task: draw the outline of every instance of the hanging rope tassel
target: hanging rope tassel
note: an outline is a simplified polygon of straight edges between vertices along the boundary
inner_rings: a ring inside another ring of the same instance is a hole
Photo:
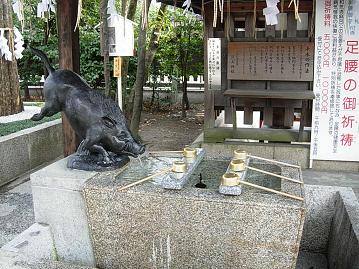
[[[201,9],[201,15],[203,19],[204,16],[204,0],[202,0]]]
[[[77,18],[76,21],[74,29],[74,32],[76,32],[76,31],[79,26],[80,21],[81,17],[82,9],[82,0],[78,0]]]
[[[281,11],[280,24],[281,30],[280,28],[281,38],[282,40],[284,36],[284,0],[281,0]]]
[[[296,18],[300,23],[301,21],[301,19],[299,15],[299,0],[296,1],[298,2],[294,1],[295,3],[295,12]]]
[[[213,28],[216,28],[217,24],[217,20],[218,8],[218,0],[214,0],[214,7],[213,22]]]
[[[312,13],[311,20],[310,31],[308,35],[311,40],[314,36],[315,22],[315,15],[316,5],[316,1],[313,1]]]
[[[291,1],[288,6],[289,9],[293,3],[294,7],[295,19],[299,21],[300,23],[301,21],[299,14],[299,0],[291,0]]]
[[[256,4],[257,4],[256,0],[254,0],[254,4],[253,15],[253,36],[256,40],[257,37],[256,26]]]
[[[224,0],[222,0],[221,7],[221,23],[223,23],[224,11]]]
[[[148,19],[147,16],[147,0],[144,0],[143,2],[142,17],[142,29],[145,29],[147,26]]]
[[[226,32],[226,36],[228,41],[230,41],[230,31],[232,26],[231,19],[231,9],[230,11],[231,0],[228,0],[227,5],[227,10],[226,25],[227,25]]]

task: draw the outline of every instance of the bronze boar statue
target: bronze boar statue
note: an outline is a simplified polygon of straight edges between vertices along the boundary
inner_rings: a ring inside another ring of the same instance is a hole
[[[56,70],[51,66],[45,53],[35,48],[29,48],[34,54],[41,58],[49,74],[44,83],[44,90],[45,104],[39,113],[32,116],[31,120],[38,121],[45,117],[49,117],[59,112],[64,112],[75,132],[82,140],[75,154],[69,157],[67,165],[70,168],[94,171],[101,171],[113,169],[123,166],[129,161],[129,156],[137,157],[145,152],[145,146],[135,140],[127,125],[126,120],[121,110],[118,106],[112,99],[97,91],[91,88],[86,81],[73,71],[67,70]]]

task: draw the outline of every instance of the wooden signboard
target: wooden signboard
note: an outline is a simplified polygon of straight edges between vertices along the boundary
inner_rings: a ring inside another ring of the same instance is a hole
[[[207,61],[208,79],[208,90],[221,90],[221,39],[219,38],[208,38],[208,57]]]
[[[116,77],[121,77],[121,57],[114,57],[114,65],[113,76]]]
[[[314,44],[311,42],[230,42],[228,45],[228,79],[235,80],[272,80],[295,81],[313,81]]]

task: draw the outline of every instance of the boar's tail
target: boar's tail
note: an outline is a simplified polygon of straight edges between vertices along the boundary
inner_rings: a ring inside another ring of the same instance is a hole
[[[30,47],[29,46],[29,50],[40,58],[43,62],[46,68],[50,74],[56,70],[51,66],[48,58],[44,52],[38,49],[37,49]]]

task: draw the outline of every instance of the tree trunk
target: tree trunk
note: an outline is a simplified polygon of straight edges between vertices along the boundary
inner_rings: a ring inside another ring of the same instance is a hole
[[[186,77],[184,76],[182,76],[182,99],[181,108],[182,114],[182,118],[186,118],[186,108],[185,106],[186,100],[185,100],[187,95],[186,86],[187,88],[186,81]]]
[[[4,57],[0,57],[0,116],[4,116],[13,114],[21,112],[23,109],[23,105],[20,97],[19,90],[19,79],[17,65],[14,55],[12,61],[6,61]],[[13,29],[12,12],[12,4],[10,0],[0,0],[0,27]],[[11,30],[5,32],[5,36],[9,41],[10,46],[10,51],[14,53],[14,46],[13,42],[14,38],[13,31]]]
[[[104,69],[105,89],[105,95],[109,96],[110,94],[110,82],[111,84],[110,77],[110,63],[109,56],[108,35],[108,16],[107,12],[108,0],[101,0],[101,10],[102,28],[102,32],[101,30],[102,35],[103,49],[104,65]]]
[[[128,81],[127,78],[129,63],[129,57],[123,57],[122,60],[122,86],[124,97],[123,95],[123,100],[126,100],[123,104],[123,109],[125,113],[127,119],[129,119],[132,112],[132,107],[130,108],[128,104],[129,104],[130,95],[126,91],[128,84],[127,86]],[[126,16],[129,20],[133,20],[136,12],[137,6],[137,0],[131,0],[127,12]],[[133,104],[133,99],[131,101]]]
[[[25,101],[30,101],[30,95],[28,85],[25,85],[24,88],[24,97]]]
[[[159,45],[160,34],[162,27],[162,21],[167,10],[167,5],[166,5],[162,3],[158,11],[156,18],[156,26],[153,30],[151,34],[151,39],[150,37],[148,48],[146,52],[145,59],[145,72],[144,85],[148,79],[148,70],[153,61]],[[135,93],[134,88],[134,86],[131,90],[129,97],[128,104],[129,111],[133,111],[133,105]]]
[[[188,96],[188,88],[187,90],[188,86],[187,83],[189,82],[187,82],[189,78],[186,74],[186,80],[185,78],[183,93],[184,93],[184,97],[185,109],[188,110],[190,109],[190,106]]]
[[[182,117],[185,118],[186,116],[186,111],[190,109],[189,98],[188,100],[187,82],[188,80],[187,69],[185,69],[183,74],[182,87]]]
[[[146,54],[146,69],[148,70],[152,63],[156,53],[159,46],[159,44],[160,34],[162,29],[164,16],[167,10],[167,5],[163,3],[161,3],[161,5],[158,11],[156,18],[155,26],[152,31],[151,36]],[[148,72],[146,78],[147,81],[148,76]]]
[[[188,71],[188,49],[187,47],[183,49],[183,46],[181,49],[181,55],[182,55],[181,59],[181,63],[182,87],[182,107],[181,105],[182,111],[182,118],[185,118],[186,116],[186,110],[189,110],[190,107],[188,97],[187,91]]]
[[[189,49],[191,42],[191,35],[192,33],[190,25],[188,30],[187,37],[187,43],[183,51],[184,56],[181,64],[182,68],[183,84],[182,91],[183,89],[182,108],[182,117],[186,117],[186,110],[189,110],[190,108],[187,89],[188,73],[188,67]]]
[[[184,67],[185,85],[184,92],[183,90],[184,95],[184,99],[186,111],[190,109],[189,98],[188,100],[187,84],[188,78],[189,80],[188,73],[188,66],[189,50],[191,43],[191,33],[192,35],[191,27],[190,27],[187,38],[188,42],[188,46],[186,48]]]
[[[155,84],[152,84],[152,94],[151,98],[150,107],[152,107],[154,103],[155,98],[155,94],[156,86]]]
[[[74,33],[74,28],[76,20],[77,13],[78,1],[68,0],[57,1],[57,23],[59,39],[58,43],[59,49],[59,64],[60,68],[65,69],[73,70],[75,72],[79,73],[80,66],[79,65],[80,60],[79,55],[79,33],[78,28]],[[65,114],[62,112],[62,121],[64,141],[64,156],[67,156],[75,152],[80,140],[72,128]]]
[[[145,62],[146,58],[146,38],[147,26],[142,27],[142,22],[140,25],[140,30],[138,38],[138,62],[136,75],[136,79],[135,83],[133,87],[134,96],[133,107],[133,112],[132,114],[130,128],[134,136],[138,137],[139,126],[142,109],[143,95],[143,87],[145,82],[146,72],[146,66]],[[146,6],[147,10],[146,15],[148,13],[150,2],[149,0],[145,0],[146,2]],[[142,14],[141,16],[140,23],[142,20]]]

